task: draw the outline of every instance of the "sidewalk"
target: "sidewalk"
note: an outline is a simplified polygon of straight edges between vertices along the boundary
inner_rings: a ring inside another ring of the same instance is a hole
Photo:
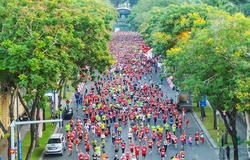
[[[238,151],[239,149],[238,155],[239,153],[239,159],[242,160],[250,160],[250,157],[248,157],[247,148],[246,143],[245,145],[245,141],[247,136],[247,130],[246,132],[247,126],[246,124],[237,114],[236,119],[236,125],[237,135],[241,137],[241,143],[242,144],[238,145]],[[231,157],[233,157],[233,152],[231,153]],[[232,150],[233,150],[233,146],[231,146]]]
[[[239,160],[250,160],[250,157],[248,157],[247,148],[247,147],[245,143],[246,137],[247,137],[247,133],[246,129],[247,127],[245,122],[237,115],[236,118],[236,125],[237,135],[241,137],[240,145],[238,145],[238,148]],[[205,134],[206,136],[206,138],[210,144],[217,152],[219,154],[220,147],[215,142],[208,131],[207,130],[198,116],[193,112],[192,114],[194,118],[198,124]],[[230,156],[232,158],[234,154],[233,146],[231,144],[230,149],[231,149]],[[209,102],[207,100],[207,104],[211,109],[211,106]],[[230,136],[229,137],[230,139]]]

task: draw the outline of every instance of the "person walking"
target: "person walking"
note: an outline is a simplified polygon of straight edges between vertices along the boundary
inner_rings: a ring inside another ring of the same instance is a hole
[[[224,131],[221,131],[221,146],[224,147],[225,137]]]
[[[230,160],[230,147],[228,146],[225,148],[226,152],[227,160]]]

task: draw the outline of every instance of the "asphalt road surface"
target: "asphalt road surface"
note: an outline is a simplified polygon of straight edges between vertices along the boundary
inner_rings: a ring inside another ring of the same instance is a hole
[[[195,146],[194,144],[192,149],[188,148],[187,145],[184,147],[185,151],[185,160],[215,160],[219,159],[215,151],[209,144],[205,138],[205,143],[201,145]],[[63,156],[57,155],[53,155],[43,156],[43,160],[70,160],[68,159],[76,160],[78,159],[78,155],[73,148],[73,154],[70,156],[68,156],[68,149],[65,151]],[[187,135],[192,134],[193,138],[195,132],[200,130],[199,126],[198,125],[194,119],[191,113],[187,113],[186,116],[190,118],[190,127],[186,129]],[[168,96],[169,97],[173,97],[174,101],[176,101],[176,91],[171,90],[166,80],[165,81],[164,79],[162,88],[164,92],[164,97]],[[108,138],[107,141],[106,145],[105,150],[109,158],[109,159],[113,160],[115,155],[114,148],[112,144],[111,138]],[[180,143],[178,140],[178,146],[176,150],[171,144],[168,147],[166,156],[165,160],[169,160],[170,158],[171,157],[177,153],[180,153],[181,147]],[[162,158],[159,155],[156,150],[156,146],[154,144],[152,154],[148,154],[148,151],[147,153],[146,160],[152,160],[150,159],[159,160]],[[123,127],[122,134],[122,138],[125,142],[126,144],[126,148],[129,148],[129,144],[127,136],[128,130],[128,125],[125,127]],[[152,75],[155,82],[159,82],[160,80],[157,74],[153,73]],[[84,142],[81,142],[80,147],[80,148],[84,153],[85,151]],[[65,134],[65,130],[63,127],[60,131],[60,132]],[[91,157],[93,152],[92,148],[91,147],[90,154]],[[158,119],[158,123],[162,124],[162,120]],[[180,133],[177,132],[176,134],[178,138],[179,139]],[[75,106],[77,106],[73,103],[72,104],[72,108],[73,106],[75,112]],[[122,154],[120,148],[119,153],[119,158]],[[73,119],[76,120],[76,116],[74,113]],[[91,142],[93,137],[90,136],[90,140],[89,141]],[[141,154],[141,150],[140,153],[140,160],[142,159]],[[135,141],[134,144],[138,144],[138,141]],[[64,121],[64,125],[65,124],[69,121]],[[185,129],[185,121],[183,125]],[[112,124],[111,126],[111,130],[113,128]],[[164,135],[163,140],[165,137]],[[153,120],[150,121],[153,122]]]

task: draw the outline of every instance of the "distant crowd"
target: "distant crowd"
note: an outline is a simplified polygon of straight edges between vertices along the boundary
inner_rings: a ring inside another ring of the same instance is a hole
[[[107,68],[107,72],[102,75],[99,79],[94,80],[93,85],[86,85],[82,95],[75,97],[77,105],[76,110],[78,117],[77,119],[72,119],[65,125],[69,157],[72,153],[73,148],[78,154],[79,160],[106,160],[110,159],[119,160],[132,160],[147,159],[147,155],[156,152],[162,160],[166,159],[167,151],[175,149],[177,154],[171,156],[170,160],[184,160],[188,148],[193,149],[193,144],[198,145],[204,143],[204,135],[202,131],[191,134],[186,134],[190,124],[190,120],[186,115],[186,110],[178,111],[177,106],[172,98],[168,96],[167,92],[164,92],[162,87],[163,83],[163,79],[159,78],[158,82],[153,77],[158,75],[160,71],[158,65],[159,57],[147,57],[147,54],[140,51],[143,44],[140,34],[133,32],[115,32],[111,34],[114,39],[110,42],[109,49],[116,62],[111,68]],[[110,139],[114,147],[114,153],[109,153],[105,152],[106,144]],[[84,145],[86,150],[79,150],[79,145]],[[77,89],[75,95],[79,95]]]

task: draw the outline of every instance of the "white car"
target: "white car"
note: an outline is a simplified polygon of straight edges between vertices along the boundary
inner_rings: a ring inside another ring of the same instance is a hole
[[[45,150],[45,155],[54,154],[58,154],[63,155],[63,154],[66,149],[65,140],[65,138],[62,133],[55,133],[57,134],[52,134],[49,139],[46,145]]]

